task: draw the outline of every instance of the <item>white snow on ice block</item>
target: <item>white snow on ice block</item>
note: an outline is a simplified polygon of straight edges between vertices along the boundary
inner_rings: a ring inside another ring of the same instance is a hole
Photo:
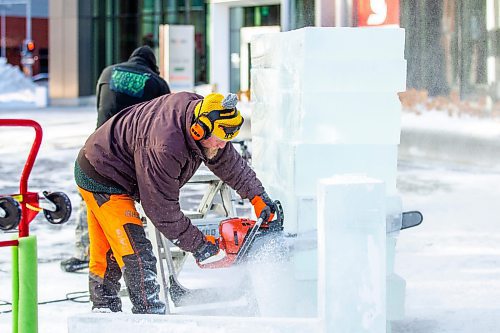
[[[385,255],[386,245],[385,196],[384,183],[379,180],[353,175],[344,175],[321,180],[318,186],[318,296],[319,318],[325,318],[326,332],[386,333],[386,270]]]
[[[334,92],[328,93],[303,93],[283,92],[279,94],[272,94],[268,91],[262,95],[267,101],[256,101],[253,105],[251,130],[253,136],[271,137],[278,140],[296,141],[306,143],[357,144],[400,144],[401,104],[396,93],[373,93],[369,92],[341,93]],[[270,132],[270,124],[277,124],[273,128]]]
[[[265,68],[292,67],[296,64],[295,60],[308,57],[316,59],[321,58],[327,58],[333,61],[345,59],[399,59],[404,58],[404,48],[405,36],[404,29],[398,28],[383,29],[375,28],[319,27],[308,27],[282,33],[267,34],[256,36],[252,41],[251,45],[252,67],[257,68]]]
[[[68,333],[100,333],[104,332],[109,333],[142,332],[167,333],[205,333],[209,332],[232,333],[252,333],[256,332],[275,333],[290,333],[321,332],[321,324],[319,320],[315,318],[271,318],[208,316],[157,315],[148,315],[117,313],[105,314],[93,313],[73,316],[68,319]]]

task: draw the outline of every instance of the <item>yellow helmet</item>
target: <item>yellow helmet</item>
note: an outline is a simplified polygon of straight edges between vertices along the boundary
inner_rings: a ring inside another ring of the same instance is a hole
[[[196,141],[208,138],[210,135],[214,135],[218,138],[225,141],[229,141],[237,136],[244,120],[236,106],[238,100],[236,94],[228,94],[225,98],[222,94],[216,93],[211,93],[196,105],[194,112],[195,119],[191,127],[191,134]]]

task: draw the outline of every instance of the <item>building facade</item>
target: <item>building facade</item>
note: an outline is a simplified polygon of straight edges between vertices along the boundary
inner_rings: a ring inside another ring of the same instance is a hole
[[[48,37],[48,0],[40,0],[34,1],[27,7],[28,0],[25,3],[21,2],[4,0],[0,2],[0,18],[1,16],[0,33],[2,40],[1,47],[3,52],[0,56],[4,56],[11,65],[18,66],[22,71],[23,67],[21,63],[23,47],[23,43],[30,34],[35,46],[32,54],[34,62],[32,66],[32,74],[48,73],[48,48],[49,44]],[[27,22],[27,17],[31,17],[30,22]],[[30,15],[26,14],[29,9]],[[29,34],[27,30],[30,29]]]
[[[101,70],[108,65],[126,60],[136,47],[146,44],[152,46],[159,53],[159,26],[163,24],[180,25],[193,25],[195,29],[195,84],[213,84],[219,91],[239,90],[239,73],[237,69],[240,44],[240,29],[246,27],[283,26],[283,8],[289,8],[290,14],[285,15],[290,28],[297,28],[314,25],[314,0],[286,0],[288,6],[283,6],[281,0],[239,0],[235,1],[219,0],[206,1],[200,0],[143,0],[135,1],[113,0],[50,0],[51,34],[58,34],[50,48],[60,49],[75,42],[75,29],[78,40],[76,47],[78,51],[66,59],[51,58],[51,78],[58,78],[59,83],[51,83],[51,98],[67,98],[90,95],[94,93],[96,81]],[[76,90],[63,76],[68,76],[68,71],[72,71],[71,77],[77,77],[78,86]],[[68,62],[73,65],[60,65]]]
[[[134,48],[144,44],[151,45],[158,53],[159,39],[159,26],[163,24],[180,25],[193,25],[195,30],[195,85],[212,84],[221,92],[244,90],[248,88],[246,71],[248,67],[246,56],[242,57],[249,28],[273,27],[283,31],[309,26],[369,26],[398,25],[406,29],[406,58],[408,62],[407,87],[428,91],[430,96],[446,95],[455,90],[464,99],[480,94],[487,94],[497,101],[500,96],[496,78],[500,72],[498,50],[500,0],[377,0],[140,0],[135,1],[117,0],[50,0],[50,32],[51,50],[50,62],[51,78],[60,78],[51,87],[51,97],[74,97],[94,94],[95,83],[100,72],[106,65],[126,60]]]
[[[499,33],[498,24],[499,1],[495,0],[445,0],[441,1],[427,0],[403,0],[401,10],[401,26],[406,29],[406,56],[408,63],[408,87],[427,90],[430,96],[447,95],[452,91],[458,92],[463,99],[474,95],[484,93],[491,94],[496,100],[500,96],[496,91],[496,78],[497,66],[491,57],[498,58],[497,47]]]

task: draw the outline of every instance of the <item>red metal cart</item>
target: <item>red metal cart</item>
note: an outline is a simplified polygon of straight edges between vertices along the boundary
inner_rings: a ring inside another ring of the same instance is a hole
[[[42,128],[38,123],[32,120],[20,119],[0,119],[0,126],[31,127],[35,130],[35,138],[22,172],[20,180],[19,193],[7,195],[0,195],[0,230],[10,230],[18,227],[18,239],[0,241],[0,247],[12,246],[12,333],[38,333],[37,258],[37,248],[36,237],[29,234],[29,224],[41,210],[49,222],[56,224],[64,223],[69,219],[71,212],[71,203],[67,195],[61,192],[45,192],[38,193],[28,191],[28,180],[41,144],[42,136]]]

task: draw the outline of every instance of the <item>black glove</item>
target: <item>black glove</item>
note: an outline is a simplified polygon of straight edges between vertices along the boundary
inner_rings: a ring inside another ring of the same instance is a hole
[[[209,241],[205,241],[202,245],[198,247],[198,249],[193,252],[193,255],[196,261],[199,262],[203,261],[219,253],[219,247],[215,244]]]
[[[276,208],[274,203],[269,197],[265,191],[262,194],[254,197],[251,202],[254,207],[255,214],[258,218],[262,218],[264,222],[268,222],[272,220],[276,211]]]

